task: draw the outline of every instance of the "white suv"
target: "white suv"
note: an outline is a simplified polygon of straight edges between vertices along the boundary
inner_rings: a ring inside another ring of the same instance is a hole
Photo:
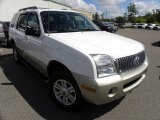
[[[141,23],[137,25],[137,28],[140,29],[145,29],[147,25],[148,24],[142,23]]]
[[[145,29],[149,29],[152,30],[156,25],[157,24],[153,24],[149,23],[145,28]]]
[[[49,87],[55,101],[62,107],[66,109],[72,109],[78,107],[85,100],[97,105],[104,104],[120,98],[130,92],[140,84],[146,75],[148,64],[148,60],[146,55],[144,46],[139,42],[117,35],[103,31],[100,31],[98,27],[81,14],[73,11],[63,10],[42,9],[35,7],[28,8],[22,9],[13,17],[10,27],[10,41],[13,47],[13,53],[15,61],[19,63],[21,59],[26,61],[45,76],[49,79]]]

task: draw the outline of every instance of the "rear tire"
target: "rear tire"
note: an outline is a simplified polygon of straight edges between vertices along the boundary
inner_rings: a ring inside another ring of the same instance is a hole
[[[7,39],[5,43],[5,47],[8,47],[6,48],[10,47],[10,45],[8,39]]]
[[[65,110],[69,111],[78,110],[76,109],[80,108],[81,104],[84,102],[79,88],[75,80],[71,74],[67,72],[63,71],[58,71],[54,73],[50,76],[49,89],[51,94],[53,98],[58,105]]]

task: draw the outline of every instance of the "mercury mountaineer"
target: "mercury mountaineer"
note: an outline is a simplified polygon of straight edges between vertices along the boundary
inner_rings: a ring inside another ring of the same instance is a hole
[[[146,75],[148,65],[148,61],[144,46],[140,43],[131,39],[100,30],[98,27],[82,14],[68,10],[62,10],[44,9],[36,7],[30,7],[19,10],[14,16],[11,22],[9,33],[11,43],[13,47],[13,54],[15,62],[19,63],[24,60],[49,79],[49,89],[56,103],[63,108],[69,110],[74,109],[82,105],[84,100],[97,105],[104,104],[121,98],[138,86],[142,82]]]

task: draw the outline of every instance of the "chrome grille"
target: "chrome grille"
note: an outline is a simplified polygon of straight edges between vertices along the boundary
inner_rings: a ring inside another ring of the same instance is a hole
[[[140,66],[144,63],[145,59],[145,52],[143,52],[145,51],[141,52],[137,54],[121,58],[117,59],[116,60],[118,72],[122,74],[130,71]]]

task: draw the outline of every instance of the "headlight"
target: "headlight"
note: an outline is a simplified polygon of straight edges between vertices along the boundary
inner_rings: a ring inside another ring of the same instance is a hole
[[[97,54],[99,55],[93,55],[92,53],[91,57],[92,56],[96,64],[98,77],[104,77],[112,75],[117,74],[115,65],[113,59],[109,56],[101,54],[103,55],[101,55]]]

